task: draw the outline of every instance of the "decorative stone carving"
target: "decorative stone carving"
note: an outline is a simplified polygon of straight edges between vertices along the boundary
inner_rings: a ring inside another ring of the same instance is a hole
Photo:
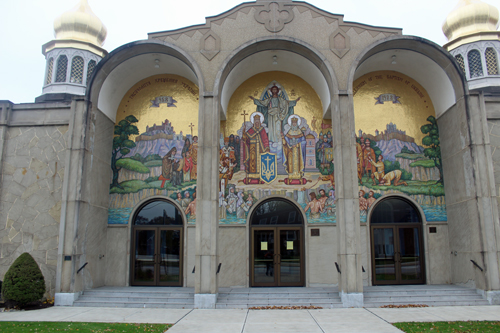
[[[350,38],[343,30],[339,29],[335,30],[330,36],[329,40],[330,46],[331,51],[335,54],[340,58],[342,58],[350,49]]]
[[[210,62],[220,51],[221,41],[219,36],[214,32],[210,30],[209,31],[205,33],[202,37],[200,41],[200,51]]]
[[[291,7],[284,7],[288,5],[281,2],[269,2],[265,3],[261,9],[256,9],[255,13],[255,17],[256,21],[260,23],[265,25],[266,29],[271,32],[276,33],[280,31],[284,28],[284,25],[290,22],[294,19],[294,15],[293,11]]]

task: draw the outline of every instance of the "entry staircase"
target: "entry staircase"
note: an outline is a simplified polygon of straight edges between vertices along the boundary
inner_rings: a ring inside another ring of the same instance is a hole
[[[339,308],[343,307],[337,287],[325,288],[281,287],[279,288],[219,288],[219,293],[216,308],[221,309],[239,308],[240,309],[268,307],[272,306],[281,307],[306,307]],[[479,305],[489,305],[487,301],[473,289],[454,285],[403,285],[399,286],[372,286],[364,287],[364,307],[371,308],[392,305],[460,306]],[[74,306],[85,307],[151,308],[161,308],[190,309],[194,308],[194,288],[168,287],[101,287],[95,289],[87,290],[74,302]]]

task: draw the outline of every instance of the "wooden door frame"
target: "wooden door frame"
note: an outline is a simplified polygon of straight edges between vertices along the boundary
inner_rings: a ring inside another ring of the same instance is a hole
[[[286,226],[288,225],[274,226],[250,226],[250,258],[249,262],[250,266],[250,287],[281,287],[294,286],[301,287],[305,285],[305,250],[304,246],[305,242],[305,234],[303,225],[294,225]],[[300,279],[299,283],[283,283],[280,281],[281,273],[280,269],[281,265],[276,260],[276,255],[280,254],[280,230],[299,230],[300,234]],[[273,260],[274,278],[275,281],[271,283],[259,283],[256,286],[254,272],[254,252],[255,248],[254,237],[254,232],[259,230],[272,230],[274,233],[274,256]]]
[[[370,242],[372,274],[372,285],[402,285],[421,284],[425,284],[426,280],[425,259],[425,254],[423,238],[423,231],[422,222],[416,223],[384,223],[370,224]],[[399,228],[417,228],[417,232],[419,236],[419,249],[420,253],[419,260],[421,266],[422,272],[421,271],[422,279],[420,280],[405,280],[404,283],[401,279],[401,262],[395,260],[395,280],[383,281],[376,281],[376,275],[375,254],[374,247],[374,228],[385,229],[393,228],[394,254],[400,253],[400,247]]]
[[[177,225],[173,226],[169,225],[139,226],[132,225],[132,235],[130,263],[130,286],[183,286],[183,264],[184,250],[183,233],[184,225]],[[179,230],[180,232],[179,268],[179,283],[161,282],[159,278],[160,274],[159,269],[160,264],[157,259],[157,255],[161,255],[160,247],[161,245],[161,230]],[[153,262],[154,268],[154,282],[138,283],[134,280],[135,273],[135,251],[137,239],[136,238],[136,230],[153,230],[155,233],[154,256]]]

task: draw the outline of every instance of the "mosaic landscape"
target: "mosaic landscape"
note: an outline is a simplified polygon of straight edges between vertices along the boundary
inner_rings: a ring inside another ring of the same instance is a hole
[[[414,80],[399,73],[386,71],[367,74],[354,82],[354,102],[357,133],[356,140],[357,170],[359,190],[361,222],[366,222],[369,207],[381,196],[392,193],[403,193],[411,197],[422,207],[427,221],[447,221],[444,192],[442,165],[438,127],[431,101],[424,89]]]
[[[188,219],[188,223],[194,223],[196,211],[196,189],[198,158],[197,118],[198,112],[198,88],[186,79],[173,75],[159,75],[144,80],[135,85],[125,96],[117,112],[117,120],[115,124],[111,166],[113,173],[110,189],[109,224],[127,224],[134,207],[144,199],[156,195],[167,196],[176,201]]]

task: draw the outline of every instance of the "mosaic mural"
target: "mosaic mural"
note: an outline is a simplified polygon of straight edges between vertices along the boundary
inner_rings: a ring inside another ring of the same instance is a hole
[[[234,91],[228,106],[226,121],[221,121],[219,178],[219,190],[220,224],[246,223],[248,213],[256,201],[269,196],[278,194],[292,198],[304,208],[309,223],[335,223],[336,202],[334,187],[335,183],[331,121],[322,119],[323,109],[320,99],[310,85],[297,76],[282,72],[265,72],[257,75],[247,80]]]
[[[355,125],[358,130],[356,138],[357,171],[359,187],[361,222],[366,222],[368,209],[379,196],[391,193],[403,193],[414,199],[423,209],[427,221],[447,221],[445,202],[439,135],[439,131],[432,102],[424,88],[414,80],[400,73],[391,71],[380,71],[367,74],[357,79],[353,84],[355,119]]]
[[[158,75],[140,81],[126,93],[118,108],[114,132],[111,168],[113,172],[110,187],[109,224],[124,224],[128,223],[133,207],[146,198],[156,195],[167,196],[176,201],[188,218],[188,223],[194,223],[196,211],[196,188],[198,157],[198,87],[185,78],[174,75]]]

